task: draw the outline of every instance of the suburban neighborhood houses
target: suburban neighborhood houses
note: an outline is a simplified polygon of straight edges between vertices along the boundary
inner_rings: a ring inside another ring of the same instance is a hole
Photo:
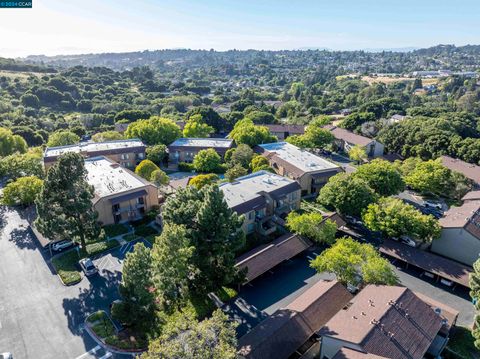
[[[291,1],[105,1],[92,7],[88,2],[60,2],[0,1],[0,184],[0,359],[480,359],[480,45],[468,43],[480,39],[480,3],[433,2]]]

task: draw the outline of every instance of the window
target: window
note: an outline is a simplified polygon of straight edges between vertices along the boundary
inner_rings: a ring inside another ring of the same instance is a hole
[[[139,153],[138,156],[139,159],[144,159],[145,155],[144,153]]]
[[[247,229],[247,233],[252,233],[255,229],[255,223],[250,223],[249,225],[248,223]]]
[[[145,203],[144,198],[145,197],[138,197],[137,199],[137,203],[139,204],[143,204]]]
[[[120,214],[115,214],[114,217],[114,221],[115,223],[119,223],[120,222],[122,218]]]
[[[120,209],[120,205],[118,204],[116,204],[112,206],[112,211],[115,213],[119,211]]]
[[[121,156],[121,160],[122,159],[124,160],[129,159],[129,154],[122,154]]]
[[[254,211],[250,211],[248,214],[248,218],[249,220],[253,220],[255,217],[255,213]]]

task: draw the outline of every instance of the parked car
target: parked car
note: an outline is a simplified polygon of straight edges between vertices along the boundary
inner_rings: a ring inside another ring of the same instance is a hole
[[[413,247],[417,247],[417,243],[412,239],[409,237],[405,235],[403,235],[399,237],[392,237],[392,239],[396,241],[407,245]]]
[[[13,355],[12,354],[8,352],[3,352],[5,353],[0,353],[0,359],[13,359]]]
[[[80,266],[87,277],[95,274],[98,273],[98,269],[97,268],[94,264],[90,258],[85,258],[79,261]]]
[[[428,208],[435,208],[441,210],[443,208],[441,204],[436,202],[428,201],[430,200],[425,200],[424,202],[424,206]]]
[[[55,242],[51,245],[53,251],[59,252],[65,249],[75,245],[75,242],[68,240],[60,240],[62,241]]]

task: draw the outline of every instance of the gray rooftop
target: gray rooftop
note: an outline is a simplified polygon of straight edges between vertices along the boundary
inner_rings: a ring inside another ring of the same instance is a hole
[[[224,195],[226,201],[229,207],[232,208],[237,206],[245,202],[261,197],[260,192],[265,192],[269,193],[295,183],[295,181],[266,171],[259,171],[248,175],[237,178],[234,182],[228,183],[224,183],[219,186]]]
[[[103,156],[99,156],[85,159],[85,167],[87,171],[87,175],[88,183],[94,187],[96,197],[105,197],[113,194],[117,194],[136,189],[144,188],[148,182],[114,162]]]
[[[119,149],[139,147],[145,146],[140,139],[128,139],[124,140],[120,140],[101,142],[89,142],[81,143],[73,145],[53,147],[49,147],[45,150],[44,157],[55,157],[60,156],[66,153],[73,152],[77,153],[84,152],[90,152],[105,151]]]
[[[189,147],[195,147],[216,148],[229,148],[232,146],[233,140],[225,138],[180,138],[173,142],[170,146]]]
[[[276,143],[262,144],[258,146],[269,152],[275,152],[278,157],[305,172],[311,172],[335,169],[339,168],[339,166],[329,161],[291,144],[286,142],[274,142]]]

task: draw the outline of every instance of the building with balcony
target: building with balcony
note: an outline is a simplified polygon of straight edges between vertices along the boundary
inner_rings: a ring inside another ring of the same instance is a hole
[[[135,166],[145,158],[146,145],[141,140],[137,139],[129,139],[127,140],[120,140],[101,142],[88,142],[65,146],[53,147],[47,147],[43,157],[45,169],[47,169],[55,163],[58,157],[66,153],[72,152],[79,153],[86,158],[104,156],[114,161],[127,168],[135,168]]]
[[[220,189],[223,193],[228,206],[239,214],[245,215],[245,220],[242,228],[244,232],[248,234],[256,232],[262,235],[269,235],[276,232],[278,222],[283,222],[283,218],[290,212],[300,207],[301,191],[301,187],[296,181],[265,171],[260,171],[238,178],[234,182],[220,184]]]
[[[321,187],[327,183],[329,178],[338,173],[344,170],[336,164],[307,151],[286,142],[277,142],[275,143],[263,144],[256,147],[256,151],[266,157],[269,161],[270,166],[274,169],[277,174],[290,178],[296,181],[300,184],[302,190],[301,194],[304,196],[317,194]]]
[[[182,162],[191,163],[196,155],[199,151],[211,148],[213,149],[223,158],[227,150],[233,147],[233,140],[224,138],[182,138],[178,139],[168,146],[169,154],[169,162],[174,165]]]
[[[104,225],[127,222],[139,219],[154,206],[158,205],[158,188],[153,184],[147,181],[108,158],[103,156],[87,158],[85,161],[85,167],[87,171],[87,177],[88,183],[94,187],[94,192],[95,196],[93,200],[94,209],[98,212],[98,220]]]

